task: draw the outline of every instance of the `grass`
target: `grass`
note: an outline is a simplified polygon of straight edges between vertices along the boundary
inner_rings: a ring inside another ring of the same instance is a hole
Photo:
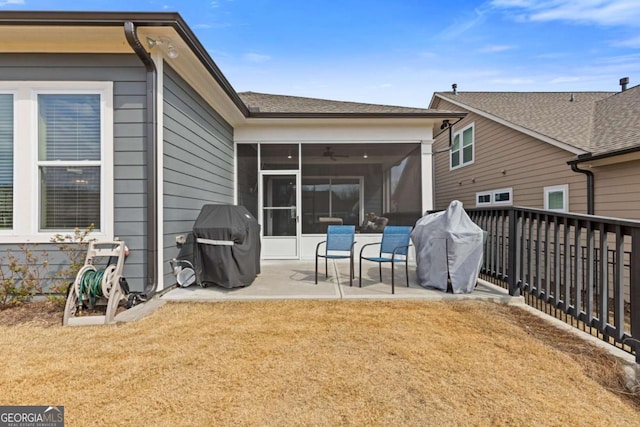
[[[266,301],[187,304],[169,304],[140,322],[111,326],[71,328],[26,325],[0,328],[0,353],[4,358],[0,371],[0,405],[65,405],[66,425],[145,425],[166,426],[191,425],[256,425],[265,426],[310,425],[390,425],[425,426],[460,425],[497,426],[636,425],[640,412],[635,401],[598,383],[593,374],[603,369],[602,359],[593,359],[594,347],[570,337],[560,344],[544,326],[537,331],[525,326],[531,315],[517,308],[482,302],[437,303],[431,302]],[[604,367],[615,376],[615,363]],[[579,356],[590,355],[587,365]]]

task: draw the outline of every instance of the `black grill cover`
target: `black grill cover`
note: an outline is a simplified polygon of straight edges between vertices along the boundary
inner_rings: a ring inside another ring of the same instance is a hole
[[[260,228],[257,221],[245,207],[232,205],[204,205],[193,227],[194,243],[194,255],[196,274],[199,283],[204,285],[213,284],[228,288],[249,286],[260,272]],[[233,242],[233,245],[202,243],[198,239]]]

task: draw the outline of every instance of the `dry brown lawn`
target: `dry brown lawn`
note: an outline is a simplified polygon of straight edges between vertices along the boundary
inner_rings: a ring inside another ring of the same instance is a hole
[[[129,324],[81,328],[43,327],[38,325],[0,326],[0,405],[65,405],[66,426],[112,425],[167,426],[195,425],[324,426],[348,425],[423,426],[466,425],[491,426],[638,426],[640,415],[637,403],[597,382],[593,374],[605,369],[615,378],[618,367],[582,341],[550,339],[549,327],[530,328],[521,325],[531,316],[518,308],[479,302],[440,303],[426,302],[267,301],[188,304],[169,304],[143,320]],[[581,362],[580,355],[588,355],[589,363]],[[554,340],[561,349],[548,345]]]

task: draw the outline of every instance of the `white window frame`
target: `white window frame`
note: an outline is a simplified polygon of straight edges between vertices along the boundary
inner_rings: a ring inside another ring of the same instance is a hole
[[[480,192],[476,193],[476,207],[489,206],[492,204],[492,194],[489,190],[484,192]],[[489,197],[489,201],[487,202],[481,202],[480,199],[481,196],[486,196],[488,195]]]
[[[2,81],[0,85],[0,92],[14,94],[14,217],[12,230],[0,230],[0,238],[3,243],[21,243],[25,242],[48,243],[55,234],[71,232],[74,230],[39,230],[40,201],[39,191],[39,169],[38,154],[38,109],[37,98],[39,94],[95,94],[100,96],[101,114],[101,160],[94,164],[100,166],[101,223],[95,225],[100,231],[91,232],[91,237],[104,240],[113,240],[114,229],[113,222],[114,217],[113,136],[113,82],[109,81],[100,82],[96,81],[18,81],[14,82]]]
[[[509,206],[513,205],[513,188],[501,188],[503,189],[498,189],[479,192],[476,193],[476,207],[501,206]],[[509,193],[509,201],[496,201],[496,195],[502,193]],[[480,197],[490,195],[490,202],[480,202]]]
[[[568,206],[569,198],[569,187],[567,183],[562,185],[550,186],[544,187],[544,209],[546,210],[558,212],[568,212],[569,210]],[[549,194],[554,192],[563,192],[563,209],[549,209]]]
[[[493,190],[492,193],[492,204],[495,206],[505,206],[505,205],[509,206],[513,205],[513,189],[511,188],[502,188],[504,189]],[[500,193],[508,193],[509,195],[509,200],[507,201],[496,201],[496,195]]]
[[[449,157],[449,162],[450,170],[454,170],[473,164],[475,161],[475,122],[473,122],[458,131],[453,133],[452,137],[454,141],[456,136],[460,137],[459,138],[459,148],[458,150],[460,163],[456,166],[452,166],[452,159],[454,151],[452,147]],[[472,157],[471,161],[464,162],[463,155],[463,132],[470,128],[471,128],[472,134],[472,144],[471,142]]]

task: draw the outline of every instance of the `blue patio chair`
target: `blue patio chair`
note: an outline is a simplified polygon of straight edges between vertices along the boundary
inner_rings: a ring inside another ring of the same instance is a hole
[[[355,234],[355,226],[351,225],[329,225],[327,229],[327,239],[319,243],[316,248],[315,269],[315,283],[318,284],[318,258],[325,258],[325,277],[328,277],[328,259],[350,259],[350,272],[349,270],[350,285],[351,287],[354,276],[354,256]],[[325,250],[323,255],[319,253],[320,247],[325,243]]]
[[[405,262],[406,281],[407,287],[409,287],[408,276],[408,264],[407,260],[408,248],[411,246],[410,241],[411,226],[386,226],[383,231],[381,242],[366,244],[361,248],[359,259],[359,269],[360,273],[359,284],[360,288],[362,284],[362,259],[377,262],[379,266],[379,271],[380,281],[382,281],[382,263],[390,262],[392,267],[391,271],[392,279],[392,294],[395,294],[394,267],[396,262]],[[363,256],[363,252],[366,247],[373,245],[380,245],[380,251],[378,256]]]

